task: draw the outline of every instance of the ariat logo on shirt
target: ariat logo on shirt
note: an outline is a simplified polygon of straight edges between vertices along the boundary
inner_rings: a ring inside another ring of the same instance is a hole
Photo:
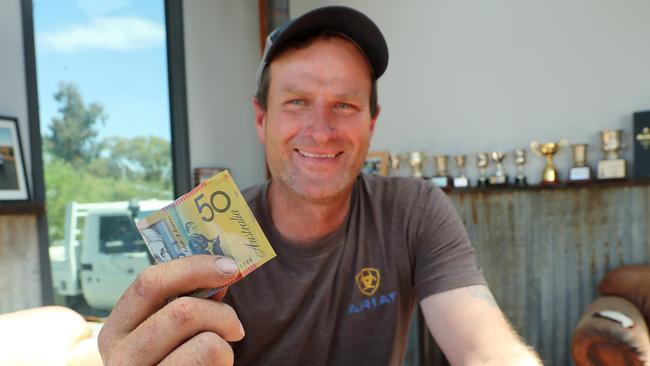
[[[367,296],[372,296],[376,292],[379,287],[380,283],[380,272],[378,269],[372,268],[367,267],[362,269],[355,277],[356,283],[361,293]]]
[[[385,294],[380,294],[373,296],[377,291],[379,289],[381,276],[379,270],[374,268],[367,267],[362,269],[355,277],[355,281],[360,292],[367,297],[357,302],[349,304],[347,315],[357,314],[368,310],[372,310],[395,302],[397,294],[395,291]]]

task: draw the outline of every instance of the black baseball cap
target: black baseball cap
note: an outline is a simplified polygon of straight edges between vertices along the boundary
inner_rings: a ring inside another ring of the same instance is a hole
[[[327,6],[310,11],[295,19],[288,22],[271,32],[267,38],[263,56],[257,71],[256,80],[259,86],[262,72],[268,65],[284,48],[287,43],[295,39],[303,37],[307,34],[313,34],[323,31],[329,31],[343,35],[357,45],[364,54],[371,67],[373,78],[378,79],[384,72],[388,63],[388,49],[385,39],[377,26],[369,17],[357,10],[342,6]]]

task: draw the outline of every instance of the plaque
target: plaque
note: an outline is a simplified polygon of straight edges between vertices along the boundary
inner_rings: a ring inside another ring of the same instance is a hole
[[[605,159],[598,162],[598,170],[597,175],[600,180],[622,179],[626,178],[626,161],[618,156],[618,152],[625,146],[622,142],[622,130],[618,129],[619,130],[604,130],[600,132],[603,153],[605,151]]]
[[[650,179],[650,111],[646,111],[642,112],[636,112],[633,117],[634,131],[634,177],[637,179]]]
[[[543,171],[541,185],[554,185],[560,183],[558,172],[553,163],[553,157],[560,149],[562,147],[567,145],[567,140],[562,140],[559,142],[549,142],[540,144],[539,142],[535,141],[531,142],[530,146],[532,151],[539,156],[544,156],[546,159],[546,165]]]
[[[588,144],[584,143],[579,144],[572,144],[571,146],[572,150],[573,164],[569,172],[568,183],[588,182],[592,180],[591,170],[587,163],[587,158]]]
[[[452,177],[448,173],[448,155],[435,155],[434,160],[436,168],[436,174],[430,179],[433,183],[444,189],[448,189],[453,187],[453,181]]]
[[[220,167],[198,167],[194,168],[193,181],[194,186],[196,186],[212,177],[214,175],[222,171],[226,170],[226,168]]]
[[[490,155],[491,160],[496,164],[494,175],[490,176],[489,181],[490,185],[495,186],[504,186],[508,185],[508,178],[503,168],[502,162],[506,155],[502,152],[491,152]]]
[[[523,187],[527,186],[527,179],[524,173],[524,166],[526,162],[526,149],[515,149],[514,153],[515,157],[515,163],[517,172],[515,178],[515,185],[519,187]]]
[[[465,173],[466,155],[456,155],[454,157],[456,164],[458,168],[459,175],[453,179],[453,183],[454,187],[461,188],[465,188],[469,186],[469,180]]]

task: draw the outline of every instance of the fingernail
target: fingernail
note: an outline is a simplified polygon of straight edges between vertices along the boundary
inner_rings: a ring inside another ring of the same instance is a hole
[[[241,323],[240,321],[240,330],[243,338],[244,335],[245,337],[245,332],[242,324]]]
[[[231,258],[225,257],[221,257],[216,260],[217,269],[222,273],[230,275],[235,273],[238,272],[238,268],[235,262]]]

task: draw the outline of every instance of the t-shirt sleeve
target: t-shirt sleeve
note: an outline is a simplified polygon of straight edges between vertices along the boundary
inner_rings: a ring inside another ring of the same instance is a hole
[[[462,221],[446,195],[436,186],[428,184],[422,189],[418,204],[418,211],[415,217],[413,252],[414,264],[413,279],[418,301],[431,295],[453,289],[471,285],[486,284],[482,271],[476,260],[475,252]]]

